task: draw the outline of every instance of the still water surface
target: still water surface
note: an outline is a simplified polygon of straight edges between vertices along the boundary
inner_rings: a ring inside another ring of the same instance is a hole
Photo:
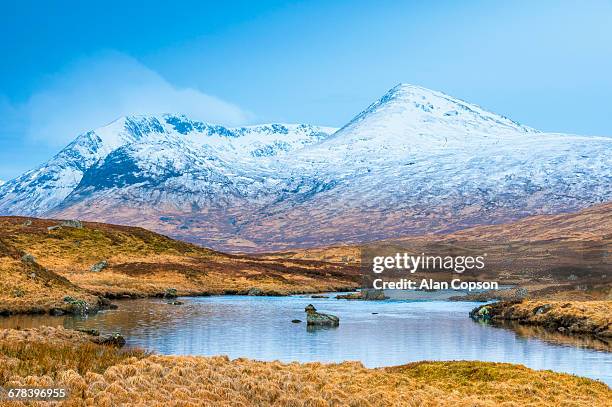
[[[102,332],[121,332],[127,339],[129,345],[141,347],[161,354],[182,355],[227,355],[231,358],[244,357],[261,360],[338,362],[346,360],[358,360],[368,367],[388,366],[423,360],[478,360],[517,363],[536,369],[548,369],[598,379],[612,386],[612,353],[583,347],[590,345],[578,341],[562,344],[511,330],[476,323],[468,318],[468,313],[477,303],[441,301],[350,301],[333,299],[333,294],[327,299],[313,299],[308,296],[270,297],[229,296],[181,298],[185,305],[169,305],[162,299],[150,299],[121,301],[119,309],[102,312],[87,318],[36,316],[18,316],[0,319],[0,327],[18,326],[59,325],[67,327],[97,328]],[[305,320],[304,306],[313,303],[318,311],[340,316],[340,326],[336,328],[307,329],[305,322],[292,324],[293,319]]]

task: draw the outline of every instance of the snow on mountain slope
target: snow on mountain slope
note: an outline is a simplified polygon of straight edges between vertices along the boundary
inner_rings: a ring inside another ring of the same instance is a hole
[[[484,110],[477,106],[438,92],[412,85],[400,84],[392,89],[362,112],[326,141],[300,152],[301,156],[316,160],[317,152],[327,159],[331,151],[336,151],[335,157],[350,156],[351,161],[355,154],[370,155],[369,159],[387,159],[394,156],[402,157],[414,150],[425,149],[431,152],[451,148],[471,148],[474,143],[497,144],[509,138],[520,138],[533,137],[541,133],[504,117]]]
[[[316,126],[295,124],[273,124],[235,128],[230,128],[189,120],[185,116],[169,115],[157,116],[126,117],[119,119],[108,125],[81,135],[48,162],[0,186],[0,214],[13,214],[41,215],[60,205],[66,198],[80,183],[86,171],[106,158],[111,153],[122,147],[137,143],[156,145],[170,149],[163,153],[170,154],[169,160],[180,160],[184,152],[181,143],[187,143],[192,151],[198,150],[209,156],[216,156],[235,161],[254,159],[262,156],[271,157],[284,154],[293,150],[329,137],[337,129]]]
[[[565,212],[612,200],[612,138],[543,133],[442,93],[411,85],[398,85],[339,130],[306,125],[269,125],[229,128],[190,120],[183,116],[170,116],[126,118],[82,136],[46,164],[0,187],[0,213],[42,214],[138,225],[224,250],[269,250],[358,242],[419,233],[455,230],[479,224],[492,224],[536,214]]]

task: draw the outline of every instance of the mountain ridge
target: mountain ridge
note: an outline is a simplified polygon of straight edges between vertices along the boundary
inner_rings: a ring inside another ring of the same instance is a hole
[[[40,215],[136,225],[218,249],[233,251],[265,251],[377,240],[410,234],[444,233],[480,224],[502,223],[531,215],[567,212],[612,200],[612,138],[543,133],[451,96],[414,85],[399,84],[339,129],[308,125],[274,124],[228,128],[173,115],[126,117],[100,129],[84,133],[48,163],[0,187],[0,214]]]

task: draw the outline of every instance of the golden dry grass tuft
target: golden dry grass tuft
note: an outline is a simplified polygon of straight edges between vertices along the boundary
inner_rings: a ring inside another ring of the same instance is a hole
[[[244,359],[230,360],[226,357],[179,357],[148,355],[137,350],[125,351],[89,343],[84,335],[59,328],[43,328],[24,331],[0,330],[0,385],[5,387],[30,386],[65,386],[71,391],[71,398],[58,404],[62,406],[163,406],[168,405],[199,406],[402,406],[610,406],[612,391],[603,383],[566,374],[532,370],[521,366],[499,363],[475,362],[423,362],[388,368],[368,369],[356,362],[346,362],[338,364],[262,362]]]

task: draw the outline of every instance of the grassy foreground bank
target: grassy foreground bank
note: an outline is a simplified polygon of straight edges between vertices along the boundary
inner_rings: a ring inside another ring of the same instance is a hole
[[[65,406],[167,405],[262,406],[516,406],[610,406],[612,391],[605,384],[584,378],[547,371],[537,371],[511,364],[479,362],[423,362],[388,368],[368,369],[355,362],[337,364],[260,362],[244,359],[230,360],[226,357],[177,357],[150,355],[136,350],[123,350],[91,343],[85,334],[60,328],[45,327],[31,330],[0,330],[0,387],[31,386],[64,386],[70,390],[72,396],[58,405]]]

